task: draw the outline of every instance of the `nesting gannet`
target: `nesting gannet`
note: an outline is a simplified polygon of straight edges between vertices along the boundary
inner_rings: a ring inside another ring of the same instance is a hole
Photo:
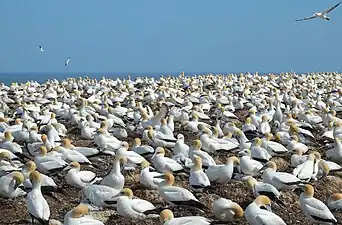
[[[206,209],[207,207],[197,200],[195,196],[189,191],[188,190],[181,187],[173,186],[174,182],[174,177],[171,172],[167,172],[160,178],[164,177],[165,181],[160,182],[158,188],[159,193],[165,202],[171,204],[171,206],[176,205],[180,205],[194,207],[201,209]]]
[[[244,133],[240,130],[237,130],[237,131],[233,133],[236,134],[239,144],[238,147],[239,145],[239,150],[249,149],[251,147],[251,143],[247,138]]]
[[[249,132],[256,132],[257,129],[253,123],[252,125],[252,121],[250,117],[247,117],[244,124],[242,126],[242,130],[244,133]]]
[[[299,200],[301,208],[304,214],[309,218],[312,223],[327,224],[333,224],[337,222],[336,218],[334,216],[330,211],[329,209],[324,203],[317,199],[313,197],[314,193],[314,189],[311,185],[307,184],[305,185],[301,185],[301,187],[303,191],[300,195]]]
[[[62,139],[61,146],[66,149],[78,152],[79,153],[88,158],[95,157],[101,155],[112,155],[112,154],[105,152],[96,148],[86,147],[77,147],[73,145],[72,145],[70,140],[66,138],[67,139]]]
[[[0,152],[0,177],[6,175],[11,172],[16,171],[20,171],[21,169],[17,167],[22,165],[21,163],[18,165],[17,165],[12,161],[9,153],[4,151],[2,152]]]
[[[190,156],[189,155],[189,149],[190,147],[186,144],[184,142],[184,135],[182,134],[178,134],[177,137],[177,141],[173,149],[173,154],[176,155],[181,154],[185,156],[186,157]]]
[[[52,150],[56,151],[61,154],[61,158],[65,161],[67,162],[71,162],[75,161],[80,163],[83,164],[92,164],[86,156],[85,156],[81,153],[80,152],[68,149],[61,146],[57,146]]]
[[[158,171],[163,173],[168,171],[177,172],[183,172],[184,170],[182,165],[178,163],[174,160],[165,156],[165,152],[164,148],[160,147],[157,147],[154,154],[151,159],[153,165]]]
[[[42,141],[41,140],[41,134],[38,134],[38,129],[35,125],[33,128],[32,126],[29,132],[29,143],[38,142]]]
[[[17,171],[14,171],[4,176],[0,177],[0,196],[6,198],[12,199],[17,197],[26,195],[26,192],[17,187],[20,185],[24,182],[24,178],[23,174]]]
[[[154,153],[154,149],[151,146],[147,145],[141,145],[141,141],[140,138],[135,138],[134,141],[135,142],[133,146],[132,147],[132,151],[137,153],[142,156],[145,156],[150,155]]]
[[[292,167],[296,167],[301,164],[305,162],[308,156],[309,155],[303,155],[303,151],[299,148],[298,147],[295,151],[294,149],[294,154],[292,155],[290,161],[291,159],[291,165]]]
[[[121,191],[121,189],[117,189],[104,185],[99,185],[91,184],[93,185],[88,185],[83,188],[80,193],[81,193],[81,197],[83,197],[88,200],[92,205],[100,208],[105,207],[114,207],[117,203],[117,199],[118,199],[116,195]]]
[[[167,135],[167,136],[159,132],[155,132],[153,131],[155,130],[151,129],[149,130],[148,130],[147,134],[149,142],[156,147],[163,147],[172,148],[174,147],[176,143],[176,139],[172,136]]]
[[[304,144],[299,142],[299,139],[297,135],[295,135],[291,136],[292,140],[288,143],[287,148],[289,151],[293,151],[297,149],[300,149],[304,152],[302,153],[306,153],[308,151],[308,147]]]
[[[1,144],[1,148],[6,149],[10,151],[15,154],[20,155],[22,154],[22,150],[20,145],[14,142],[13,141],[13,137],[11,132],[9,131],[5,131],[5,141]]]
[[[155,209],[154,205],[148,201],[141,199],[133,199],[133,194],[132,190],[128,188],[124,188],[117,196],[118,196],[117,207],[117,211],[119,215],[125,218],[138,219],[142,219],[146,217],[145,213],[144,212]]]
[[[319,152],[315,151],[313,151],[312,154],[314,154],[316,158],[315,169],[316,170],[317,170],[317,165],[318,167],[320,162],[325,165],[321,165],[321,169],[324,169],[324,167],[328,167],[326,168],[329,169],[329,172],[338,172],[342,171],[342,167],[338,164],[334,162],[326,160],[321,159],[321,154]],[[320,168],[318,168],[318,171],[314,171],[317,173],[316,175],[320,174]]]
[[[342,161],[342,149],[341,138],[337,136],[335,136],[334,139],[334,148],[328,150],[326,153],[327,158],[333,161],[339,162],[337,161]]]
[[[32,156],[36,156],[37,154],[37,152],[41,146],[46,146],[44,147],[48,150],[50,150],[54,148],[54,146],[49,140],[47,135],[43,134],[41,136],[41,141],[28,144],[27,146],[28,150],[28,153]]]
[[[87,185],[90,185],[101,179],[102,178],[97,178],[95,173],[91,171],[80,171],[80,165],[78,162],[74,161],[70,163],[70,165],[65,168],[64,169],[64,170],[68,170],[68,172],[66,176],[66,183],[70,185],[77,188],[83,188]]]
[[[196,156],[200,157],[202,161],[202,164],[204,168],[207,168],[211,166],[215,166],[216,164],[216,163],[212,157],[208,153],[201,150],[202,144],[200,140],[194,140],[192,145],[189,150],[189,155],[191,160],[194,161],[195,157]]]
[[[202,167],[202,161],[200,157],[196,156],[195,155],[193,162],[194,164],[190,171],[189,182],[192,187],[195,191],[202,192],[204,188],[209,187],[210,185],[210,181],[206,173],[203,172]]]
[[[95,135],[96,129],[91,127],[90,128],[90,124],[88,122],[84,121],[80,123],[81,125],[80,124],[81,133],[81,137],[88,140],[92,140],[94,137],[94,133]]]
[[[220,198],[216,200],[215,200],[213,204],[213,211],[216,219],[223,222],[230,222],[243,216],[244,212],[240,205],[230,200],[224,198]]]
[[[160,182],[164,181],[164,179],[158,178],[156,178],[162,176],[162,174],[156,171],[154,168],[150,167],[150,163],[146,161],[143,161],[141,164],[141,170],[139,178],[139,182],[145,187],[149,189],[157,189]]]
[[[263,177],[263,182],[271,184],[279,190],[284,189],[294,189],[299,186],[298,185],[303,183],[302,181],[295,176],[291,174],[283,172],[277,172],[277,167],[275,163],[276,162],[270,161],[265,164],[265,165],[261,170],[265,169],[263,172],[262,179]]]
[[[331,18],[327,17],[327,14],[329,13],[341,4],[341,2],[337,4],[326,10],[322,12],[318,12],[313,14],[313,16],[309,17],[304,17],[306,18],[295,20],[297,21],[301,21],[308,20],[316,18],[320,18],[326,20],[331,20],[329,19]]]
[[[125,156],[127,159],[127,163],[125,167],[125,169],[129,167],[130,170],[134,169],[136,167],[137,163],[138,165],[142,163],[141,162],[145,160],[145,158],[137,153],[133,151],[129,151],[129,146],[127,142],[122,142],[121,146],[122,147],[118,149],[117,154],[120,155]]]
[[[268,153],[272,156],[277,155],[281,155],[287,153],[288,153],[288,151],[286,147],[281,144],[277,142],[271,141],[271,140],[273,137],[274,136],[270,133],[265,133],[265,137],[262,139],[262,143],[261,147],[262,147],[267,150]]]
[[[158,130],[160,132],[166,135],[168,135],[173,136],[173,132],[170,127],[169,127],[166,119],[164,118],[162,119],[161,120],[161,124]]]
[[[231,157],[226,160],[226,164],[210,166],[205,172],[211,182],[222,184],[226,184],[231,180],[234,170],[234,168],[235,164],[239,164],[240,162],[240,160],[236,157],[232,156],[234,157]]]
[[[256,160],[261,162],[264,163],[268,162],[272,157],[267,151],[267,150],[261,147],[262,143],[262,141],[261,139],[257,137],[254,141],[251,147],[251,157]]]
[[[263,134],[271,132],[271,128],[268,122],[268,118],[267,115],[263,115],[262,117],[262,121],[259,123],[259,127],[258,130]]]
[[[286,206],[285,205],[279,198],[280,196],[280,192],[272,185],[268,183],[258,182],[255,178],[251,177],[250,176],[247,180],[247,183],[249,187],[253,190],[253,193],[254,197],[259,197],[257,196],[264,195],[268,197],[268,198],[282,206]]]
[[[30,175],[30,180],[33,186],[32,190],[28,193],[27,198],[27,209],[32,219],[32,223],[34,223],[34,220],[38,220],[41,224],[47,224],[49,220],[50,214],[50,209],[48,204],[46,200],[42,194],[41,189],[42,179],[40,173],[37,171],[33,171]]]
[[[43,173],[47,173],[62,170],[69,164],[62,159],[57,157],[47,155],[47,150],[45,146],[41,146],[40,149],[40,154],[36,155],[34,159],[34,161],[36,165],[38,170]]]
[[[329,208],[332,210],[342,210],[342,194],[340,193],[335,193],[333,194],[329,197],[329,198],[327,203]]]
[[[293,170],[293,174],[301,180],[304,180],[309,181],[311,178],[316,169],[315,168],[315,160],[316,158],[314,154],[309,154],[306,160],[306,161],[299,165]]]
[[[124,187],[125,179],[121,172],[121,171],[126,164],[127,163],[127,159],[125,156],[121,155],[116,155],[118,156],[115,156],[113,164],[112,169],[108,175],[102,179],[101,184],[101,185],[105,185],[111,187],[115,189],[120,190]],[[122,165],[122,166],[120,165],[121,163]]]
[[[32,172],[36,170],[36,164],[32,161],[27,161],[25,165],[22,169],[22,171],[21,171],[25,178],[25,180],[23,183],[26,189],[32,189],[32,184],[29,177],[31,173]],[[50,177],[44,174],[40,174],[42,182],[41,187],[42,185],[42,190],[57,190],[57,186],[53,179]]]
[[[104,150],[107,152],[114,152],[118,150],[121,146],[121,141],[116,138],[112,136],[107,136],[105,133],[104,129],[101,128],[100,127],[94,137],[94,141],[97,146],[103,150]]]
[[[185,225],[189,224],[204,225],[209,225],[211,224],[211,220],[201,216],[190,216],[174,218],[173,212],[171,210],[167,209],[166,209],[162,211],[160,215],[160,224],[163,225]]]
[[[263,164],[251,158],[251,151],[248,149],[245,150],[240,152],[239,151],[238,155],[240,158],[240,162],[239,166],[240,170],[243,174],[248,175],[255,176],[260,175],[260,172],[259,172],[263,166]]]
[[[87,215],[89,210],[88,207],[88,205],[84,204],[80,204],[68,212],[66,214],[64,217],[64,225],[80,225],[84,224],[85,225],[89,224],[94,225],[105,225],[100,221],[95,219]]]
[[[267,225],[275,225],[273,224],[282,225],[286,225],[282,218],[275,214],[271,212],[271,203],[270,199],[266,196],[264,195],[260,195],[250,204],[247,207],[245,211],[245,217],[247,221],[250,225],[258,225],[262,224]],[[261,209],[261,207],[265,207],[267,209]]]

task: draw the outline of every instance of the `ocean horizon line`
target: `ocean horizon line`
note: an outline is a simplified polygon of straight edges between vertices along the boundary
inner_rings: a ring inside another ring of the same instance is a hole
[[[131,78],[134,79],[138,77],[152,77],[158,79],[162,76],[169,76],[167,75],[175,76],[179,75],[182,71],[176,72],[71,72],[66,72],[0,72],[0,82],[8,85],[14,82],[20,83],[24,83],[28,81],[36,81],[42,83],[52,79],[62,80],[68,78],[83,77],[87,76],[91,78],[95,78],[99,79],[103,77],[112,79],[121,78],[127,78],[129,74]],[[294,71],[274,72],[258,72],[260,71],[251,72],[247,71],[243,72],[198,72],[184,71],[185,75],[188,76],[203,74],[221,74],[225,75],[230,74],[238,74],[242,73],[244,74],[249,73],[253,74],[257,72],[260,75],[272,73],[275,74],[279,74],[289,72],[294,72],[298,74],[319,73],[325,73],[327,72],[298,72]],[[327,73],[333,72],[339,72],[337,71],[330,71]]]

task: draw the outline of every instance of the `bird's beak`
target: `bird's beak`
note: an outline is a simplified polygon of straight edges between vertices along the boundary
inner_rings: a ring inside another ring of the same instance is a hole
[[[269,212],[272,212],[271,206],[269,205],[267,205],[266,208]]]
[[[121,172],[123,172],[126,165],[125,163],[121,163],[120,161],[120,164]]]
[[[11,185],[13,185],[14,190],[16,190],[20,184],[14,179],[11,181]]]
[[[163,179],[164,177],[163,173],[162,175],[156,176],[153,177],[155,178],[159,178]]]
[[[67,171],[71,169],[71,166],[70,165],[66,167],[62,170],[64,171]]]
[[[244,156],[245,151],[244,153],[244,151],[241,151],[237,153],[237,156],[240,157]]]
[[[261,172],[260,173],[267,168],[267,165],[265,165],[257,172]]]

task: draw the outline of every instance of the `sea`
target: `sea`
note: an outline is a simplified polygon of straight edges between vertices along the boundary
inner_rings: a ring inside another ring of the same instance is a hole
[[[65,73],[45,73],[39,72],[37,73],[31,72],[27,73],[0,73],[0,83],[4,83],[5,85],[9,85],[13,82],[21,83],[25,83],[28,81],[36,81],[40,83],[44,83],[45,81],[53,79],[62,80],[67,78],[71,78],[75,77],[75,78],[88,76],[89,78],[93,78],[100,79],[103,77],[112,79],[121,78],[127,78],[129,74],[132,80],[137,77],[152,77],[156,79],[160,78],[162,75],[165,76],[171,75],[172,76],[176,76],[180,74],[179,72],[165,73],[121,73],[107,72],[109,73],[99,73],[93,72],[89,73],[85,72]]]

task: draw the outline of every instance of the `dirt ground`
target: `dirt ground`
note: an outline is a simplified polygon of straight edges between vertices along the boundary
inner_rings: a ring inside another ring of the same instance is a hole
[[[220,197],[230,199],[240,204],[244,210],[253,200],[252,192],[243,181],[232,181],[226,185],[213,185],[214,188],[210,189],[208,194],[197,195],[200,201],[210,208],[214,200]],[[46,196],[51,212],[51,219],[55,219],[62,221],[65,214],[79,203],[78,190],[67,185],[64,178],[66,172],[62,172],[53,177],[56,183],[63,188],[64,193],[54,193],[54,198]],[[30,218],[26,210],[26,197],[13,200],[0,199],[0,224],[24,225],[31,224]],[[285,191],[282,194],[281,200],[287,204],[287,208],[282,208],[275,204],[272,205],[273,212],[280,216],[288,224],[297,224],[299,225],[310,224],[309,220],[305,217],[300,208],[299,203],[299,192]],[[322,180],[313,183],[315,190],[315,197],[325,202],[331,194],[338,192],[342,192],[342,174],[333,174]],[[134,176],[125,174],[126,182],[126,187],[130,187],[133,191],[135,196],[150,201],[157,207],[165,207],[157,192],[144,189],[138,181],[139,170],[136,170]],[[110,217],[104,224],[131,225],[156,225],[160,223],[158,218],[150,218],[143,220],[132,220],[124,219],[116,214],[115,209],[107,212],[92,215],[105,221],[104,217]],[[92,159],[100,168],[99,169],[82,166],[82,169],[92,170],[102,177],[110,169],[111,165],[110,158],[102,155],[98,160]],[[175,217],[191,215],[199,215],[214,219],[213,212],[202,212],[192,208],[179,207],[172,209],[174,213]],[[75,146],[93,146],[92,141],[80,140],[78,135],[80,131],[76,128],[67,136],[72,139]],[[271,160],[276,161],[280,171],[292,171],[289,167],[289,158],[285,159],[276,157]],[[176,176],[176,185],[186,188],[191,191],[187,177]],[[221,163],[225,158],[230,156],[226,153],[221,153],[214,156],[216,162]],[[336,218],[342,225],[342,212],[334,212]],[[246,111],[237,112],[240,121],[244,121]],[[188,143],[194,139],[193,135],[182,132],[185,136]],[[247,224],[244,217],[230,224]],[[127,141],[131,144],[134,137],[129,137]],[[67,126],[70,130],[73,127]]]

